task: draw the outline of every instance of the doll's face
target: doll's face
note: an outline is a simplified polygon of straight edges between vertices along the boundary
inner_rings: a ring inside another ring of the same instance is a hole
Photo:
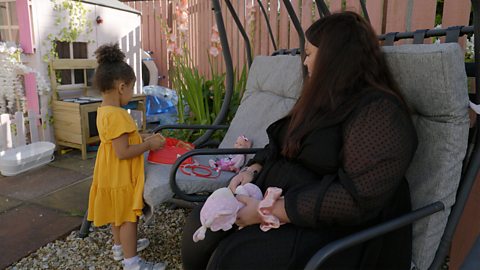
[[[234,148],[250,148],[252,144],[250,140],[243,136],[239,136],[236,141],[234,145]]]

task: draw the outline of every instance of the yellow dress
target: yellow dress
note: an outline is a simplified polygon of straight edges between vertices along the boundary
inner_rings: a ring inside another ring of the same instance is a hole
[[[142,138],[138,132],[134,121],[124,108],[112,106],[98,107],[96,124],[101,142],[97,154],[92,185],[90,190],[88,212],[88,220],[93,222],[95,226],[101,226],[107,224],[113,224],[119,226],[125,222],[136,222],[138,216],[141,216],[143,206],[144,170],[144,159],[143,154],[130,159],[119,160],[113,148],[112,140],[119,137],[123,134],[128,133],[128,140],[130,145],[142,143]]]

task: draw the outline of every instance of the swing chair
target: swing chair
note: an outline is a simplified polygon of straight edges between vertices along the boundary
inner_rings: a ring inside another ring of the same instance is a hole
[[[353,246],[394,230],[413,223],[413,246],[412,269],[440,269],[448,252],[457,225],[480,166],[480,155],[477,142],[479,137],[478,124],[469,129],[467,76],[475,77],[476,87],[474,102],[480,104],[479,39],[475,39],[475,63],[466,65],[462,51],[457,41],[460,36],[473,33],[479,36],[479,0],[472,0],[474,26],[464,26],[399,33],[390,33],[378,37],[384,44],[384,53],[405,99],[413,111],[412,117],[419,139],[418,148],[406,175],[411,191],[413,212],[328,244],[312,257],[305,269],[317,269],[332,255]],[[212,0],[226,67],[226,93],[222,110],[212,126],[163,125],[156,128],[155,133],[165,129],[207,129],[206,134],[193,143],[198,147],[206,143],[214,130],[229,128],[218,149],[196,149],[188,152],[177,159],[173,165],[146,165],[145,202],[152,208],[175,197],[190,202],[203,202],[214,189],[226,186],[233,173],[223,173],[215,180],[196,177],[182,173],[179,169],[183,161],[193,157],[199,164],[205,164],[212,155],[235,154],[253,154],[268,142],[266,128],[273,122],[287,114],[299,96],[305,71],[302,64],[303,49],[305,41],[303,30],[289,0],[282,0],[299,37],[300,48],[279,49],[271,56],[257,56],[253,61],[248,38],[229,0],[224,1],[245,41],[248,63],[250,68],[245,92],[235,116],[229,127],[222,125],[233,90],[233,66],[219,0]],[[255,149],[229,149],[239,134],[244,134],[253,140]],[[320,16],[328,16],[330,12],[323,0],[316,0],[316,5]],[[424,39],[434,36],[446,36],[444,44],[423,44]],[[413,39],[412,45],[391,46],[396,40]],[[365,17],[369,19],[364,0],[359,0]],[[265,13],[262,3],[258,0],[261,10]],[[273,47],[277,49],[275,42],[272,37]],[[271,30],[265,17],[271,38]]]
[[[407,225],[413,223],[413,246],[412,269],[440,269],[448,252],[457,225],[480,166],[480,155],[477,144],[479,134],[477,125],[469,129],[467,75],[476,79],[476,93],[479,93],[480,77],[478,73],[479,54],[478,38],[475,42],[475,64],[465,64],[463,53],[457,42],[460,36],[480,32],[479,27],[467,26],[458,26],[445,29],[435,29],[401,33],[390,33],[379,37],[384,43],[384,50],[389,64],[407,103],[413,110],[413,119],[419,138],[418,149],[406,175],[409,182],[412,195],[412,212],[387,222],[331,243],[316,253],[307,265],[306,269],[316,269],[332,255],[360,243]],[[254,137],[256,148],[266,143],[265,130],[269,124],[286,114],[298,96],[304,71],[301,66],[301,58],[298,54],[303,55],[304,35],[298,19],[289,1],[285,0],[283,2],[298,33],[300,42],[300,49],[279,49],[271,56],[257,56],[254,61],[248,60],[251,65],[245,95],[220,147],[232,145],[234,135],[251,125],[249,119],[258,119],[255,128],[245,134]],[[186,185],[178,178],[177,169],[184,159],[197,155],[209,155],[217,153],[234,153],[233,149],[198,149],[188,153],[177,159],[170,172],[170,185],[175,196],[190,201],[203,201],[207,197],[197,195],[185,189]],[[219,0],[212,0],[222,44],[227,70],[227,90],[232,83],[232,65]],[[247,53],[250,49],[248,39],[235,13],[229,0],[224,0],[246,42]],[[445,44],[424,44],[424,38],[445,36]],[[320,16],[328,16],[330,13],[324,1],[316,1]],[[478,26],[479,10],[479,0],[473,0],[474,26]],[[394,42],[401,39],[413,39],[413,45],[391,46]],[[280,109],[269,117],[257,111],[259,108]],[[365,1],[359,0],[365,17],[369,21]],[[475,103],[480,103],[480,96],[475,93]],[[250,116],[263,115],[261,120]],[[271,30],[267,19],[267,27],[272,38]],[[261,1],[258,1],[262,11],[264,11]],[[252,153],[243,149],[240,153]],[[276,44],[272,37],[274,49]],[[254,133],[260,129],[259,135]]]
[[[268,143],[266,128],[273,122],[287,114],[298,98],[303,83],[303,68],[302,61],[297,49],[293,51],[285,50],[277,52],[275,56],[257,56],[253,62],[249,40],[230,1],[225,2],[245,41],[247,60],[249,71],[246,87],[241,103],[229,127],[221,124],[224,120],[233,90],[233,66],[219,2],[213,1],[215,16],[220,35],[226,67],[226,94],[222,110],[212,126],[196,125],[164,125],[156,127],[153,132],[159,132],[164,129],[204,129],[208,130],[205,135],[193,142],[196,148],[201,148],[208,140],[215,129],[227,129],[226,134],[217,149],[197,149],[190,151],[181,157],[173,165],[146,165],[146,178],[144,196],[146,204],[152,208],[161,203],[178,199],[189,202],[201,202],[206,200],[208,194],[219,188],[227,186],[234,173],[223,171],[215,178],[207,177],[196,177],[194,170],[210,175],[204,166],[208,164],[208,160],[220,155],[233,154],[252,154]],[[255,148],[247,149],[236,149],[232,148],[237,137],[243,134],[252,141]],[[185,171],[181,164],[189,158],[193,158],[198,167]],[[148,220],[152,212],[146,210],[146,216]],[[281,74],[278,70],[282,70]]]

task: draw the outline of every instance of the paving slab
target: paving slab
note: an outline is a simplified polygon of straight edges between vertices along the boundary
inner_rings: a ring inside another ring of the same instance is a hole
[[[64,213],[41,206],[32,204],[24,204],[17,208],[11,210],[4,213],[0,214],[0,248],[1,252],[0,261],[0,270],[8,266],[26,256],[30,253],[45,245],[70,233],[73,229],[77,229],[81,225],[82,218],[73,216],[69,216]]]
[[[86,211],[88,207],[88,200],[89,192],[92,180],[91,178],[77,183],[43,197],[34,200],[31,202],[47,207],[57,209],[69,214],[69,215],[82,217]]]
[[[4,212],[8,210],[21,204],[22,204],[22,201],[2,196],[0,196],[0,213]]]
[[[88,177],[88,175],[67,169],[47,165],[40,168],[34,169],[15,176],[0,178],[0,195],[19,200],[28,200],[48,194],[62,187],[70,185]]]
[[[86,161],[81,159],[81,151],[74,150],[66,154],[60,155],[57,154],[54,162],[50,163],[50,166],[54,166],[56,167],[63,168],[71,170],[90,175],[93,175],[93,171],[95,163],[96,152],[88,152]]]

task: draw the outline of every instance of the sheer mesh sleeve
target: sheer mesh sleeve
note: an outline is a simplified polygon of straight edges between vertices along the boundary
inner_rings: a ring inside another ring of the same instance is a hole
[[[246,166],[249,166],[253,164],[257,163],[263,166],[263,165],[265,162],[265,161],[270,154],[270,147],[268,143],[263,149],[258,151],[253,158],[249,160],[246,164]]]
[[[326,176],[321,180],[291,190],[285,194],[285,201],[287,214],[292,222],[303,226],[314,227],[319,226],[323,223],[336,224],[360,224],[378,215],[384,206],[393,195],[404,175],[416,148],[416,135],[409,116],[400,106],[397,102],[389,99],[378,99],[354,111],[350,119],[345,122],[343,132],[343,145],[342,166],[336,174]]]

